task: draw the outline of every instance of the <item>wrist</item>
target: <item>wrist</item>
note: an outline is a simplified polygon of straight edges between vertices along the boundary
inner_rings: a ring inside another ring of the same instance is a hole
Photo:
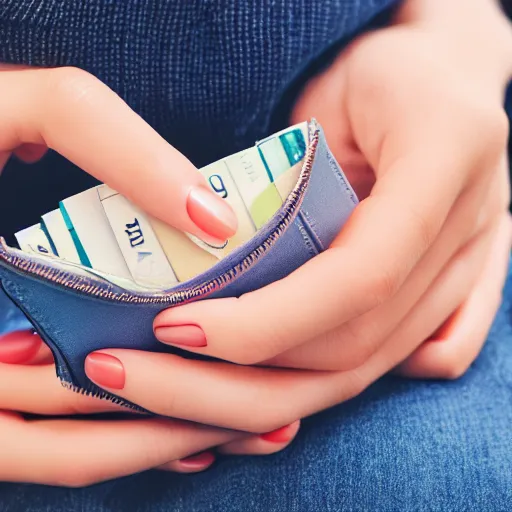
[[[500,86],[505,86],[512,77],[512,26],[500,7],[498,0],[452,0],[448,1],[440,0],[405,0],[396,13],[394,20],[394,25],[414,26],[429,33],[435,34],[437,39],[441,40],[447,54],[451,54],[460,61],[469,60],[474,71],[480,74],[485,73],[487,78],[499,82]]]

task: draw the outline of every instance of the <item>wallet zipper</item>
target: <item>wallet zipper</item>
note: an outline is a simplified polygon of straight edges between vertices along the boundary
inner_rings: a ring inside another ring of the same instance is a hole
[[[313,133],[306,154],[303,168],[297,183],[282,207],[282,217],[264,241],[247,255],[242,261],[219,276],[202,285],[190,287],[180,291],[164,293],[150,296],[138,295],[127,293],[120,293],[93,283],[83,282],[84,277],[74,276],[63,270],[59,270],[34,261],[28,261],[16,255],[5,250],[0,250],[0,257],[13,267],[24,273],[39,277],[56,284],[87,295],[122,303],[139,304],[161,304],[169,307],[184,303],[213,293],[224,287],[249,269],[268,251],[273,247],[281,235],[295,219],[295,214],[302,202],[311,174],[314,156],[319,139],[319,131],[315,124],[311,129]],[[84,387],[75,385],[63,376],[58,375],[62,385],[66,388],[78,393],[107,400],[139,412],[150,413],[142,408],[92,385]],[[0,245],[5,245],[4,241],[0,239]],[[50,341],[46,340],[48,344],[53,345]]]
[[[120,292],[109,289],[112,285],[107,287],[89,282],[84,282],[84,276],[75,276],[64,270],[60,270],[35,261],[29,261],[7,251],[0,251],[0,258],[4,259],[7,263],[24,273],[39,277],[58,285],[95,297],[122,303],[139,304],[159,304],[172,306],[210,294],[222,288],[249,269],[263,255],[274,246],[281,235],[295,218],[295,212],[300,206],[310,177],[314,155],[319,138],[319,131],[315,129],[306,154],[303,169],[296,185],[280,210],[284,212],[281,219],[263,242],[249,253],[242,261],[219,276],[206,283],[175,292],[164,292],[159,294],[145,295],[140,292]]]

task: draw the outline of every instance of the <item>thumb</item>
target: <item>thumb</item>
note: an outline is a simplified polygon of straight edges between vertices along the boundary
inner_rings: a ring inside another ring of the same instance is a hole
[[[223,242],[236,232],[236,217],[228,204],[210,190],[202,176],[188,159],[171,146],[109,88],[87,72],[73,68],[39,69],[13,69],[0,71],[0,109],[2,116],[0,123],[0,150],[11,150],[24,143],[43,144],[55,150],[141,207],[144,211],[177,228],[203,239]]]

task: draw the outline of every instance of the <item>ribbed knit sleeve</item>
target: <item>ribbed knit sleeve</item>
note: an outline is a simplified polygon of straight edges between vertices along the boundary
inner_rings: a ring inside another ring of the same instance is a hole
[[[0,5],[0,61],[46,66],[75,66],[88,70],[110,86],[166,138],[199,164],[205,163],[249,144],[266,133],[273,112],[283,93],[296,77],[331,46],[353,34],[396,0],[116,0],[1,0]]]

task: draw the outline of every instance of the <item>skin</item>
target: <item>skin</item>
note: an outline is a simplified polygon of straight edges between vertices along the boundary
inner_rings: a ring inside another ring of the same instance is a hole
[[[120,361],[126,376],[125,387],[113,392],[160,414],[224,428],[261,434],[291,423],[287,440],[274,444],[260,437],[172,420],[133,418],[117,422],[80,420],[80,414],[113,410],[110,404],[63,390],[55,379],[52,358],[36,336],[32,345],[25,332],[1,341],[9,360],[0,366],[0,410],[0,434],[12,441],[0,449],[0,479],[80,486],[150,468],[189,471],[180,459],[220,444],[227,453],[270,453],[286,446],[298,430],[297,420],[353,397],[390,370],[421,378],[458,378],[480,351],[500,301],[510,248],[510,223],[506,212],[509,199],[505,157],[507,125],[501,106],[504,86],[511,74],[511,33],[493,3],[487,0],[439,2],[408,0],[389,28],[362,36],[321,75],[309,82],[295,106],[292,122],[316,116],[325,129],[329,144],[363,200],[330,249],[285,279],[239,299],[221,299],[186,305],[163,313],[155,321],[155,327],[195,324],[205,332],[208,346],[189,349],[236,363],[190,361],[175,356],[120,350],[102,351]],[[110,91],[81,70],[6,70],[0,74],[1,103],[0,146],[3,163],[13,151],[28,161],[36,160],[47,146],[57,150],[158,217],[192,233],[207,236],[186,213],[190,187],[201,186],[188,161],[171,148]],[[177,211],[165,211],[159,194],[173,189]],[[12,411],[41,414],[46,418],[28,422]],[[66,454],[71,445],[78,448],[71,471]],[[476,26],[486,37],[472,37]],[[70,413],[73,419],[47,418]],[[180,167],[179,179],[171,170]]]
[[[206,346],[180,346],[194,353],[216,357],[239,365],[182,360],[176,356],[114,350],[102,351],[117,359],[124,368],[127,385],[115,392],[160,414],[259,433],[348,400],[392,369],[414,377],[454,378],[465,372],[481,349],[499,303],[510,246],[508,213],[509,189],[506,159],[507,119],[502,108],[504,89],[512,72],[512,32],[494,3],[477,0],[446,8],[421,0],[406,2],[392,26],[360,37],[322,74],[308,83],[294,108],[293,122],[316,116],[325,129],[330,146],[364,199],[330,248],[286,278],[240,298],[218,299],[193,303],[168,310],[155,319],[155,332],[162,342],[176,343],[176,336],[168,336],[169,328],[192,325],[203,329]],[[484,43],[471,32],[486,23]],[[463,21],[457,13],[466,12]]]

